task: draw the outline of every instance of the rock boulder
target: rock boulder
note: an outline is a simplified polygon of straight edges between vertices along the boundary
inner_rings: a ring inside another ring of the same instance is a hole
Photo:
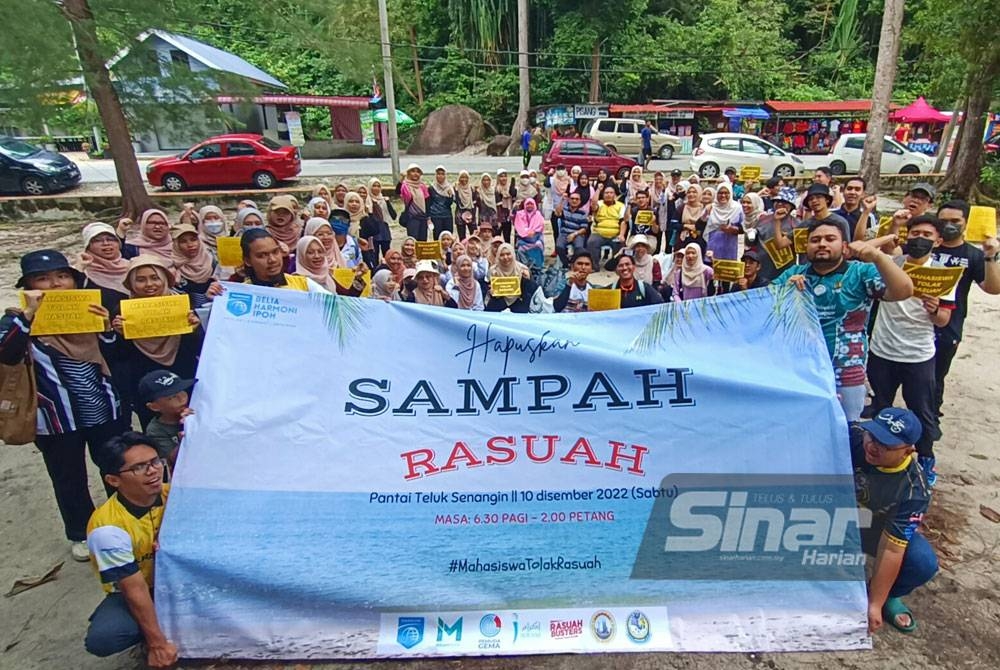
[[[510,136],[497,134],[493,136],[486,149],[487,156],[501,156],[505,155],[506,150],[511,140]]]
[[[484,138],[485,126],[482,116],[471,108],[461,105],[448,105],[431,113],[425,120],[417,137],[407,150],[407,154],[421,154],[425,155],[451,153],[456,153]]]

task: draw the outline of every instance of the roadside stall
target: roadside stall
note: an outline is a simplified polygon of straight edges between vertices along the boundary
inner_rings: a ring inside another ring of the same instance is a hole
[[[821,154],[827,152],[841,134],[866,132],[871,109],[871,100],[826,101],[807,102],[768,100],[765,105],[772,113],[772,119],[764,122],[761,136],[775,144],[798,154]]]
[[[921,96],[909,105],[897,110],[890,115],[890,120],[896,124],[894,135],[895,139],[913,151],[933,156],[937,154],[945,125],[950,120],[951,116],[934,108]]]

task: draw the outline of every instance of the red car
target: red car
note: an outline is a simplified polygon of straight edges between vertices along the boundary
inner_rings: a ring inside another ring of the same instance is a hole
[[[585,138],[556,138],[544,156],[540,167],[543,173],[562,164],[568,170],[578,165],[592,180],[601,168],[609,174],[614,174],[620,179],[626,178],[630,169],[637,164],[636,160],[623,156],[596,140]]]
[[[296,177],[301,172],[301,159],[298,149],[293,146],[284,146],[259,134],[227,134],[209,138],[176,156],[157,159],[147,166],[146,171],[148,182],[154,186],[160,186],[169,191],[180,191],[193,186],[210,186],[248,185],[261,189],[274,188],[279,181]]]

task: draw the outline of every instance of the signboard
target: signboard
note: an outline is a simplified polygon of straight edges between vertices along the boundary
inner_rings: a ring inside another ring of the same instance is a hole
[[[779,248],[774,238],[763,241],[763,247],[774,265],[776,269],[781,269],[794,261],[794,254],[792,248],[788,247],[783,248]]]
[[[490,281],[490,294],[494,297],[517,297],[521,295],[521,277],[492,277]]]
[[[807,247],[809,235],[807,226],[793,229],[793,242],[794,252],[797,254],[805,254],[807,251]]]
[[[751,181],[755,181],[759,179],[762,172],[760,166],[741,166],[738,179],[743,182]]]
[[[217,237],[217,242],[218,260],[221,265],[227,267],[243,267],[243,259],[241,245],[241,239],[238,237]]]
[[[967,242],[978,244],[982,243],[987,237],[997,237],[997,209],[992,207],[974,205],[970,207],[970,211],[967,224],[965,238]]]
[[[699,301],[575,315],[487,313],[230,284],[213,311],[159,541],[155,603],[164,634],[189,658],[300,659],[667,651],[868,649],[866,592],[846,421],[836,397],[833,371],[811,298],[790,287],[761,289]],[[247,363],[261,351],[282,351],[280,371]],[[422,356],[399,344],[405,341],[434,343]]]
[[[714,259],[712,266],[715,280],[729,282],[737,282],[744,277],[744,261]]]
[[[607,118],[609,115],[609,109],[608,105],[574,105],[574,115],[576,119]]]
[[[375,126],[373,115],[373,110],[363,110],[359,112],[362,135],[362,145],[372,146],[376,145]]]
[[[588,309],[591,311],[596,311],[617,310],[621,308],[621,291],[617,288],[600,289],[596,288],[591,288],[588,292]]]
[[[190,296],[186,294],[173,295],[125,300],[121,301],[121,312],[124,322],[124,339],[137,339],[186,334],[192,332],[193,328],[188,322],[188,315],[191,310],[190,303]]]
[[[902,269],[910,276],[914,286],[914,294],[935,297],[941,297],[949,295],[953,290],[961,278],[964,271],[964,267],[936,267],[905,262]]]
[[[545,122],[546,126],[572,125],[575,123],[574,110],[574,106],[557,106],[545,109]]]
[[[288,130],[290,143],[294,146],[300,147],[305,144],[305,139],[300,114],[297,112],[285,112],[285,122]]]
[[[441,243],[437,241],[431,241],[421,242],[419,241],[415,243],[415,255],[418,260],[441,260],[444,256]]]
[[[89,312],[90,305],[102,305],[100,289],[77,289],[75,290],[46,290],[31,324],[31,335],[35,336],[68,334],[99,333],[105,330],[104,318]],[[20,295],[20,302],[22,311],[27,305],[23,290]]]

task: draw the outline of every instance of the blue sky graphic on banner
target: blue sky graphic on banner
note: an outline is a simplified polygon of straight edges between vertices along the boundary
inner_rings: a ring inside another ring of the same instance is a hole
[[[830,363],[810,301],[797,292],[773,288],[659,307],[595,313],[542,315],[488,314],[228,284],[213,310],[185,438],[174,477],[157,559],[156,604],[164,629],[185,656],[294,659],[664,650],[697,651],[867,649],[865,586],[844,417],[836,400]]]

